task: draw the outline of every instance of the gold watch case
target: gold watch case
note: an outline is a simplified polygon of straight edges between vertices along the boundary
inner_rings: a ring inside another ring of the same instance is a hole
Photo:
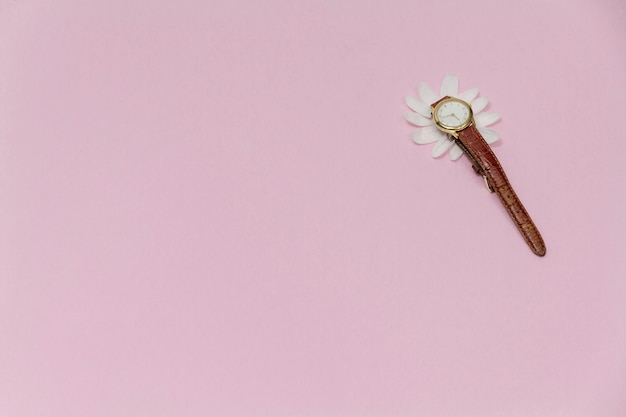
[[[449,134],[458,139],[458,132],[461,131],[469,126],[474,122],[472,109],[469,103],[454,97],[445,97],[431,106],[433,119],[437,127],[444,132]],[[469,110],[469,117],[462,124],[455,126],[446,125],[443,121],[439,119],[438,114],[438,110],[444,105],[451,102],[456,102],[461,104]]]

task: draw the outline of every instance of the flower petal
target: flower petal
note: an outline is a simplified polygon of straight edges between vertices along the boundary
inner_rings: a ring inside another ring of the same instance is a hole
[[[442,155],[455,143],[447,136],[445,137],[440,139],[433,148],[431,153],[434,158],[440,157]]]
[[[484,127],[478,126],[477,128],[487,143],[490,144],[496,142],[499,138],[499,134],[495,131],[491,129]]]
[[[466,91],[462,93],[458,94],[457,98],[458,98],[468,103],[469,103],[477,97],[478,93],[478,89],[477,88],[473,88],[471,89]]]
[[[413,132],[412,139],[415,143],[420,144],[428,144],[439,140],[445,137],[447,135],[436,127],[435,125],[424,127]]]
[[[486,126],[490,125],[494,123],[500,119],[500,115],[498,113],[492,112],[486,112],[475,115],[475,120],[477,125],[482,126]]]
[[[433,120],[430,119],[420,115],[421,114],[415,113],[407,113],[405,116],[406,120],[413,124],[417,126],[429,126],[434,124]]]
[[[453,75],[449,75],[444,78],[441,87],[441,96],[456,96],[458,93],[458,80],[457,76]]]
[[[450,159],[454,161],[460,158],[463,154],[463,150],[456,144],[454,144],[450,150],[449,155],[450,155]]]
[[[418,92],[419,96],[422,101],[423,102],[429,105],[437,101],[438,99],[437,95],[436,95],[432,89],[422,82],[418,87]]]
[[[476,114],[482,111],[486,106],[488,102],[488,97],[483,96],[472,101],[471,106],[474,113],[475,114]]]
[[[406,96],[405,101],[408,107],[414,111],[425,117],[431,118],[431,110],[430,106],[424,103],[418,99],[410,96]]]

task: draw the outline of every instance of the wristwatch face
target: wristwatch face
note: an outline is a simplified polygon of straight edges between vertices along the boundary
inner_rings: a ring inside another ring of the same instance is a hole
[[[445,130],[451,130],[458,131],[463,129],[471,123],[472,117],[472,111],[469,104],[459,99],[453,98],[447,98],[436,105],[433,111],[434,120],[437,125]]]

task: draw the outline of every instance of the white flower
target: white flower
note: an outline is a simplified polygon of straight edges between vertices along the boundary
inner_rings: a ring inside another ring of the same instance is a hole
[[[422,83],[417,89],[419,98],[405,96],[407,106],[416,113],[406,113],[406,120],[419,127],[412,135],[413,141],[418,144],[436,143],[431,152],[434,158],[440,157],[449,150],[451,160],[458,160],[463,153],[462,149],[456,144],[451,136],[443,132],[436,127],[432,119],[431,104],[446,96],[458,98],[470,104],[474,115],[476,127],[487,143],[491,144],[499,139],[498,133],[485,127],[496,122],[500,118],[499,114],[492,112],[483,112],[488,102],[487,96],[478,98],[478,89],[474,88],[458,94],[459,86],[458,78],[454,75],[448,75],[443,80],[440,91],[440,95],[436,95],[426,84]]]

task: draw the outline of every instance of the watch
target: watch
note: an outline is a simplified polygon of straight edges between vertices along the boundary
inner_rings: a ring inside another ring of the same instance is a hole
[[[497,195],[521,234],[532,251],[539,256],[544,256],[546,252],[546,246],[540,233],[509,182],[504,171],[495,155],[476,127],[471,106],[464,101],[453,97],[446,96],[431,105],[432,116],[437,128],[450,135],[469,158],[476,173],[482,175],[489,190]]]

